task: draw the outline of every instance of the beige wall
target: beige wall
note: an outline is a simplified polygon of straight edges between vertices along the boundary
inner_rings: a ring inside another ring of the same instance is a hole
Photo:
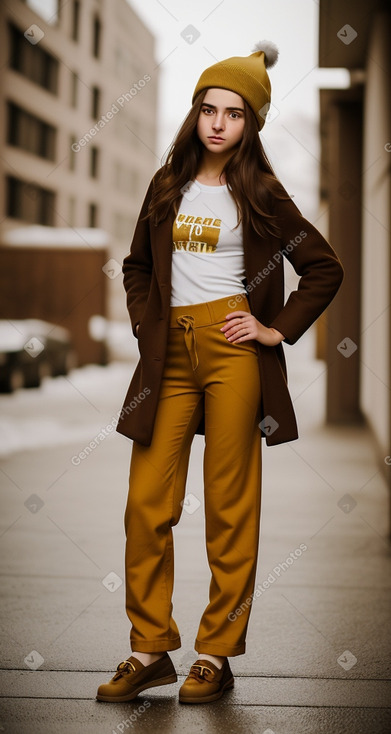
[[[378,14],[374,20],[368,53],[364,116],[363,191],[363,257],[362,280],[362,314],[361,393],[362,409],[375,435],[380,451],[384,457],[390,454],[390,281],[390,254],[391,236],[390,232],[391,156],[391,129],[390,88],[391,68],[389,51],[391,32],[389,16]],[[385,149],[388,142],[390,150]]]

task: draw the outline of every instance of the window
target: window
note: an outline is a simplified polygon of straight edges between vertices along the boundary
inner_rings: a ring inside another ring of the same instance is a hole
[[[88,213],[88,226],[93,228],[97,227],[98,211],[97,205],[95,203],[91,203],[89,204]]]
[[[101,38],[101,23],[99,18],[96,15],[93,20],[92,39],[92,53],[95,58],[99,58],[100,54]]]
[[[70,103],[71,107],[75,108],[77,107],[78,93],[78,77],[76,73],[75,72],[71,72],[71,78],[70,85],[71,83],[70,94]]]
[[[40,44],[32,45],[25,39],[23,33],[13,25],[9,25],[10,37],[10,67],[53,94],[57,94],[58,88],[58,72],[59,64],[57,59],[42,48]]]
[[[69,169],[70,171],[74,171],[76,167],[76,153],[73,148],[72,146],[78,143],[76,136],[72,135],[71,134],[69,141],[70,152],[69,157]]]
[[[51,125],[45,122],[12,103],[8,103],[8,122],[7,143],[27,151],[39,157],[54,161],[55,155],[56,129]]]
[[[72,17],[72,23],[71,36],[76,43],[79,39],[80,21],[80,4],[79,0],[73,0]]]
[[[96,147],[92,146],[91,148],[90,146],[90,176],[93,178],[98,178],[99,172],[98,174],[99,156],[99,149]]]
[[[91,117],[95,120],[99,119],[100,115],[100,90],[98,87],[94,86],[91,91],[92,94],[91,99]]]
[[[6,206],[6,213],[8,217],[21,220],[29,223],[50,226],[54,226],[55,193],[42,187],[38,184],[26,182],[8,175],[6,182],[7,197]]]

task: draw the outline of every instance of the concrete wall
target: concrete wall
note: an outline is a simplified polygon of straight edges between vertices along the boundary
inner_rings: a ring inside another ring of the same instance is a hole
[[[362,284],[361,363],[361,407],[374,434],[380,454],[384,457],[390,454],[391,437],[390,432],[390,374],[390,331],[390,258],[391,236],[390,208],[391,192],[391,110],[390,80],[391,76],[390,49],[391,26],[389,14],[380,13],[375,16],[371,32],[367,61],[364,110],[363,181],[363,229]]]

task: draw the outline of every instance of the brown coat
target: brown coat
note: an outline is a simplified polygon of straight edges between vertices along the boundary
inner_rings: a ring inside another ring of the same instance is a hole
[[[303,217],[291,199],[281,200],[275,199],[274,204],[282,237],[261,238],[251,226],[243,227],[244,258],[248,298],[252,314],[264,325],[278,329],[284,335],[286,344],[294,344],[320,315],[334,297],[343,279],[343,268],[334,250],[312,224]],[[156,226],[141,218],[146,214],[156,173],[148,188],[136,226],[129,255],[124,258],[123,270],[128,309],[134,334],[139,322],[138,341],[140,357],[131,381],[117,425],[118,432],[146,446],[151,442],[165,360],[168,332],[171,286],[172,231],[174,216],[170,215]],[[257,343],[262,394],[261,405],[262,417],[272,417],[279,427],[263,433],[269,446],[297,439],[298,433],[294,411],[288,389],[285,359],[282,345],[268,347]],[[284,306],[284,279],[283,256],[287,257],[300,277],[298,289],[292,292]],[[197,434],[204,434],[203,419],[197,429]]]

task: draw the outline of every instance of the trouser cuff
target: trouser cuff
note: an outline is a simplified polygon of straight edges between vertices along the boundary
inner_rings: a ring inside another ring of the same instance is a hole
[[[206,653],[211,655],[231,657],[239,655],[244,654],[246,646],[245,643],[238,645],[233,645],[218,643],[219,642],[213,643],[203,642],[197,638],[195,642],[194,649],[199,653]]]
[[[181,647],[181,638],[180,637],[176,638],[165,639],[155,640],[134,640],[130,639],[130,643],[132,652],[158,653],[159,652],[173,651]]]

